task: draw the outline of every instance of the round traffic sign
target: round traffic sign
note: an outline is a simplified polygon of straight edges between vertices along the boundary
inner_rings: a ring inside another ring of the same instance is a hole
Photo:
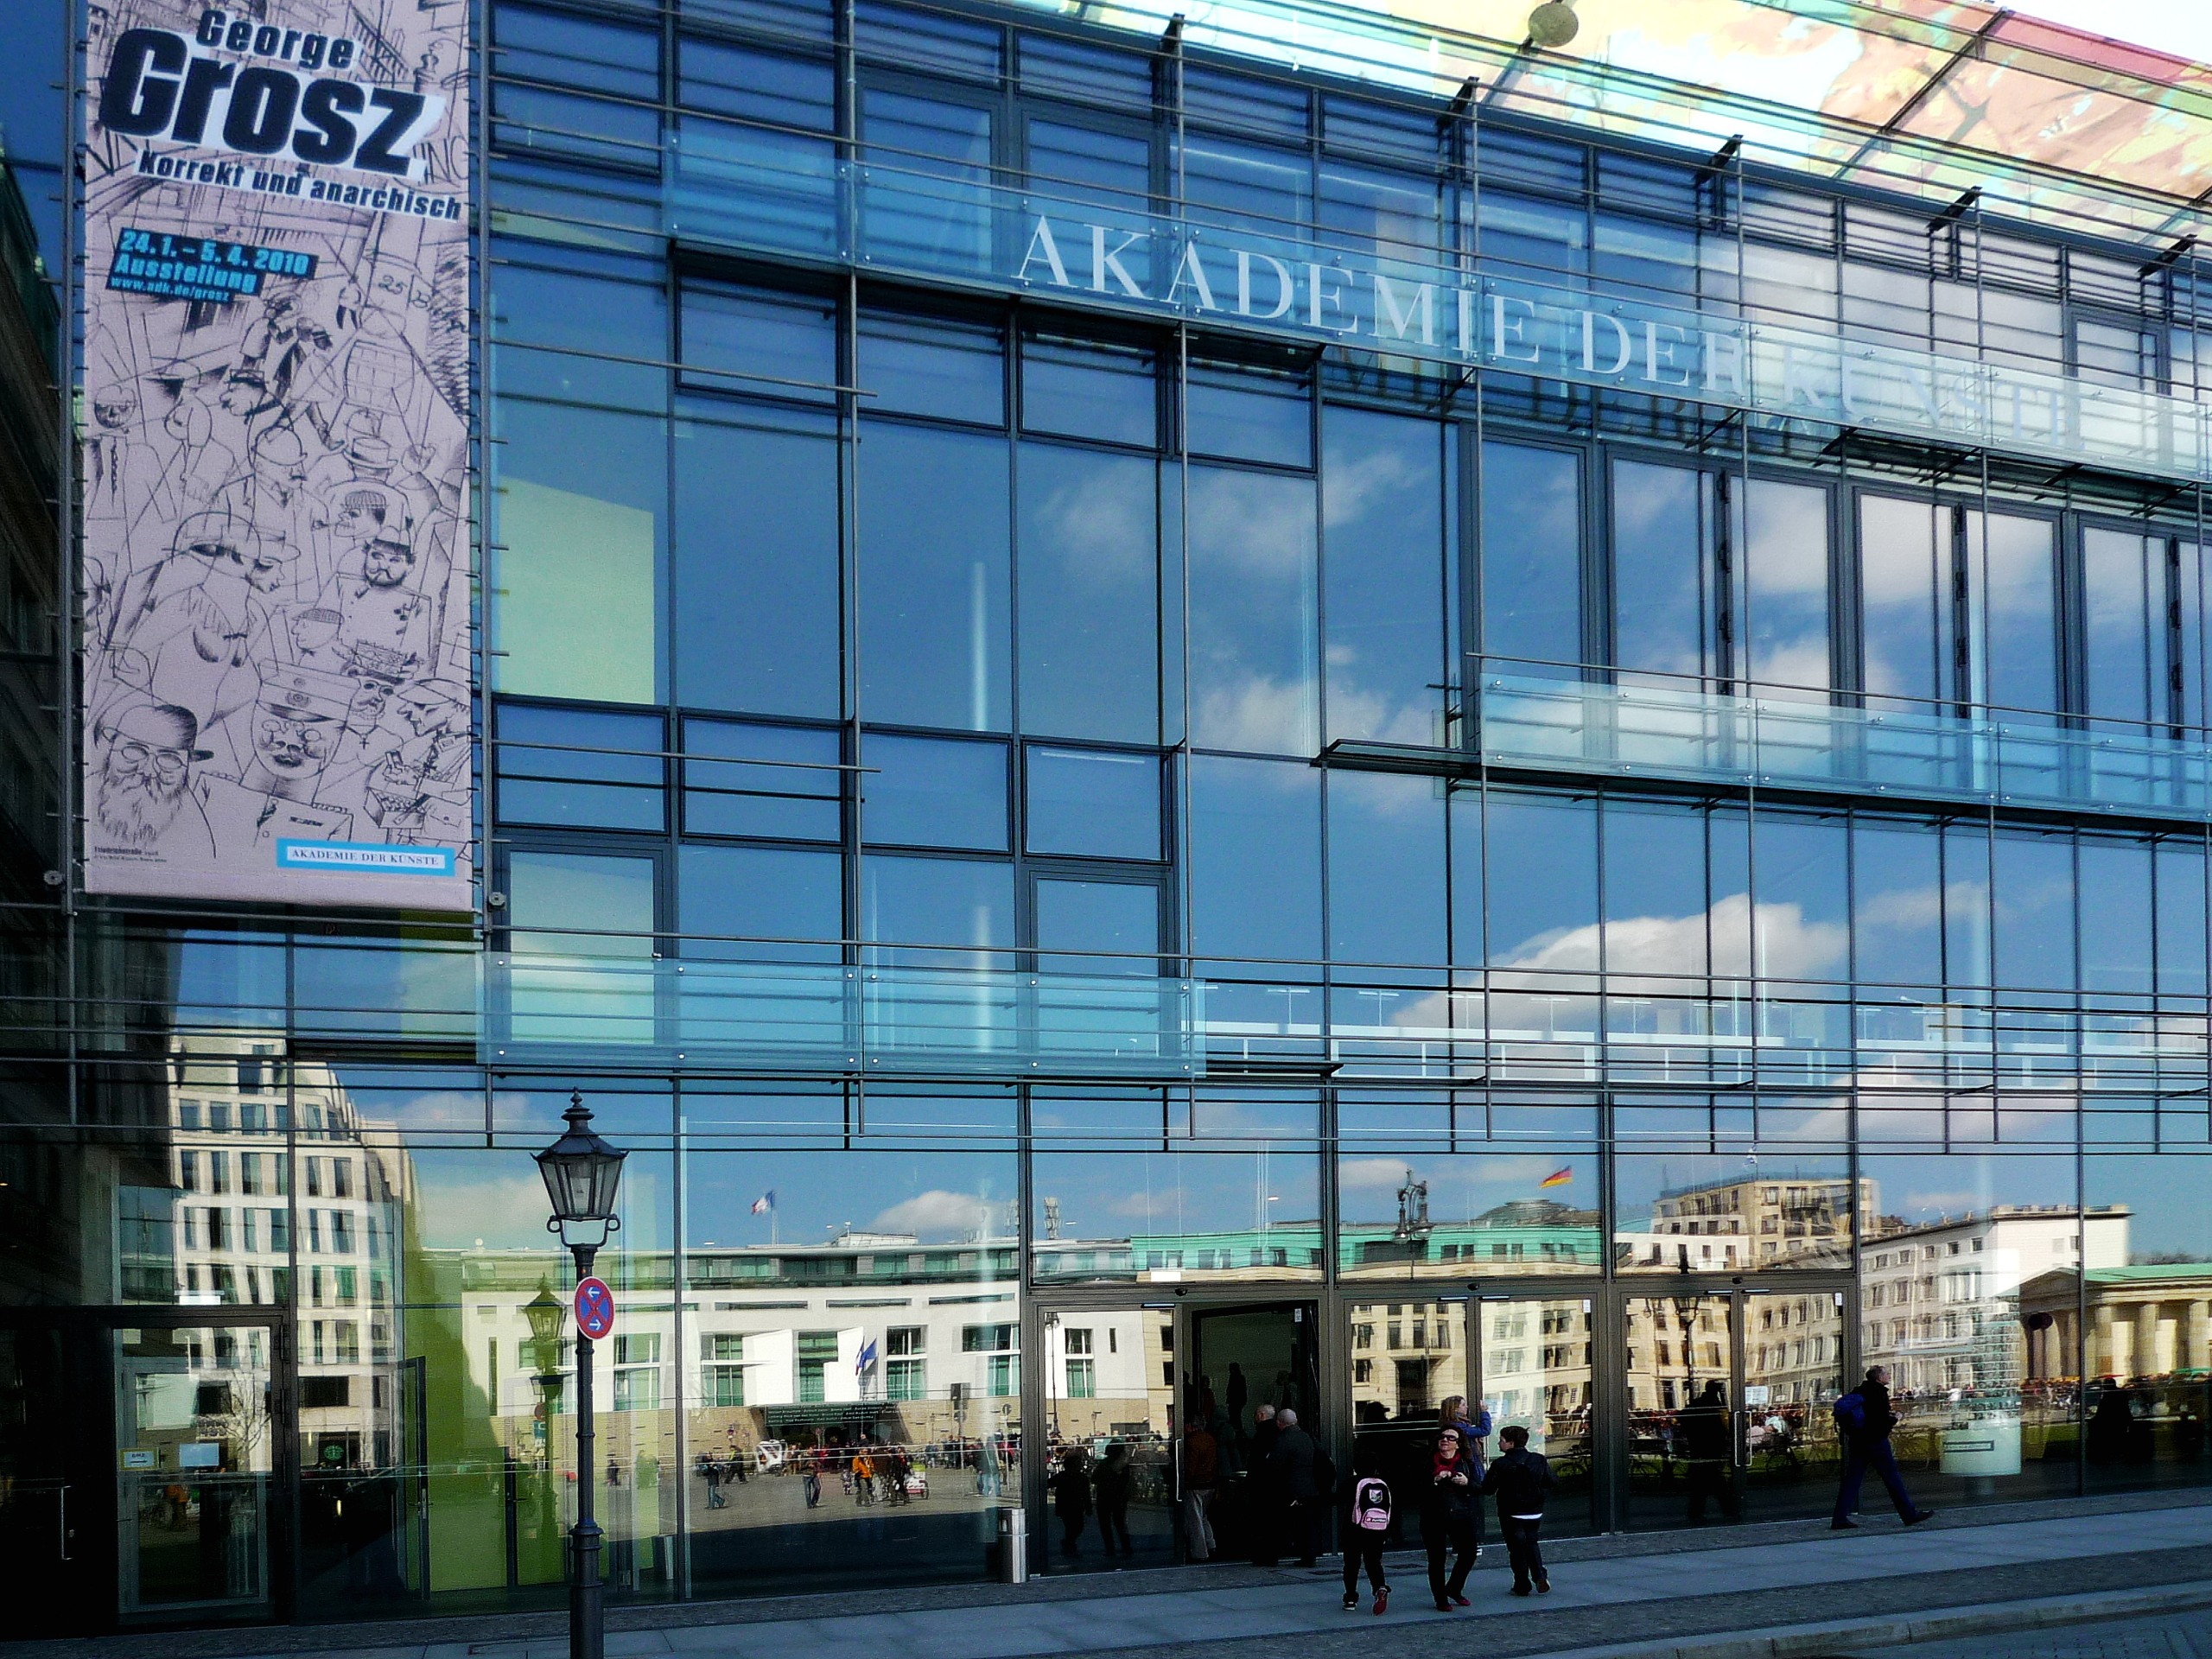
[[[595,1341],[605,1338],[611,1332],[614,1322],[614,1304],[610,1289],[603,1281],[594,1275],[582,1280],[576,1287],[574,1300],[574,1309],[579,1331],[585,1336]]]

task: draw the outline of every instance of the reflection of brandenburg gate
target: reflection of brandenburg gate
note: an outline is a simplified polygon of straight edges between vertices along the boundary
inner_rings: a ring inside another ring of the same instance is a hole
[[[2201,1262],[2094,1268],[2087,1274],[2088,1344],[2083,1357],[2087,1376],[2142,1378],[2212,1370],[2212,1264]],[[2070,1377],[2082,1317],[2075,1274],[2053,1271],[2029,1281],[2021,1291],[2021,1313],[2027,1329],[2027,1373],[2030,1379]]]

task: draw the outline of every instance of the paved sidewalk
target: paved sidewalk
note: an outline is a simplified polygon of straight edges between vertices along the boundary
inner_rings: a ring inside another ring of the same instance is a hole
[[[1174,1588],[1148,1589],[1146,1575],[1080,1580],[1090,1594],[863,1611],[835,1596],[765,1619],[733,1608],[728,1622],[609,1631],[609,1659],[664,1654],[770,1659],[1010,1659],[1068,1654],[1278,1656],[1294,1641],[1304,1659],[1329,1656],[1537,1653],[1881,1612],[2212,1579],[2212,1503],[1982,1523],[1965,1515],[1905,1533],[1877,1518],[1860,1532],[1733,1542],[1724,1547],[1577,1560],[1559,1550],[1550,1597],[1513,1599],[1499,1548],[1488,1549],[1469,1590],[1473,1608],[1446,1616],[1431,1610],[1421,1559],[1407,1554],[1390,1562],[1395,1603],[1385,1618],[1342,1611],[1335,1564],[1312,1573],[1223,1567],[1198,1580],[1177,1573]],[[548,1635],[321,1651],[372,1659],[561,1659],[565,1638]],[[297,1641],[264,1651],[301,1659]]]
[[[1860,1650],[1858,1659],[2212,1659],[2212,1607],[2184,1612],[2123,1619],[2100,1619],[2063,1630],[2001,1634],[1965,1640],[1942,1640]]]

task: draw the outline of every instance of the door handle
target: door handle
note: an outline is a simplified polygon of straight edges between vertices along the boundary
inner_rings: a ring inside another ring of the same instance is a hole
[[[65,1484],[57,1489],[58,1560],[65,1564],[73,1560],[70,1549],[70,1534],[67,1520],[67,1488]]]

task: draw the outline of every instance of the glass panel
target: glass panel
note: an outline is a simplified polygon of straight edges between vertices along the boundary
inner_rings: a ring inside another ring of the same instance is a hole
[[[1393,965],[1441,965],[1448,960],[1444,797],[1434,779],[1338,770],[1328,777],[1330,955],[1340,962]]]
[[[2055,525],[2045,520],[1996,514],[1967,516],[1970,594],[1969,659],[1974,667],[1974,699],[2005,714],[2056,709],[2058,702],[2057,567]]]
[[[615,273],[645,278],[630,282],[566,269],[553,270],[523,261],[543,256],[543,250],[501,241],[491,270],[493,315],[492,385],[500,396],[537,396],[654,412],[664,408],[667,396],[668,311],[657,267],[641,262],[610,262]]]
[[[1318,581],[1314,487],[1310,480],[1192,467],[1191,472],[1189,586],[1193,741],[1203,745],[1243,751],[1310,755],[1319,746]]]
[[[1032,746],[1026,753],[1027,789],[1026,846],[1030,853],[1157,861],[1161,855],[1161,761],[1154,755]]]
[[[121,1529],[118,1575],[118,1609],[125,1618],[177,1614],[248,1616],[269,1602],[270,1483],[277,1427],[271,1370],[272,1334],[266,1327],[220,1325],[181,1329],[126,1328],[113,1336],[116,1439],[120,1456],[117,1507]]]
[[[1716,1507],[1721,1520],[1741,1518],[1733,1468],[1732,1373],[1733,1297],[1727,1294],[1637,1295],[1626,1299],[1628,1510],[1630,1524],[1643,1528],[1702,1522]]]
[[[1844,1391],[1844,1297],[1834,1291],[1802,1294],[1751,1292],[1742,1303],[1742,1378],[1735,1448],[1747,1518],[1759,1520],[1831,1513],[1842,1460],[1832,1404]]]
[[[494,686],[509,693],[618,702],[658,702],[663,681],[659,588],[667,493],[666,425],[657,419],[507,399],[495,404],[499,438],[494,541],[497,547],[493,605]]]
[[[2164,715],[2165,685],[2153,682],[2153,640],[2162,650],[2166,626],[2164,542],[2139,535],[2089,526],[2082,535],[2082,593],[2085,614],[2084,669],[2087,713],[2098,720],[2143,723]]]
[[[863,311],[859,322],[859,362],[868,413],[901,412],[991,424],[1003,423],[1005,403],[1002,335],[997,326],[950,317],[925,317]]]
[[[835,842],[840,838],[842,791],[841,735],[834,730],[757,725],[694,718],[683,721],[683,832],[688,835],[721,835]]]
[[[2153,989],[2153,853],[2148,842],[2113,841],[2084,836],[2079,846],[2082,988],[2087,991],[2148,996]]]
[[[2083,1452],[2092,1490],[2205,1483],[2212,1475],[2205,1459],[2207,1421],[2212,1421],[2212,1214],[2202,1201],[2212,1166],[2200,1141],[2187,1147],[2140,1146],[2083,1160],[2092,1258],[2086,1265],[2088,1337],[2092,1344]],[[2053,1272],[2023,1287],[2031,1363],[2056,1390],[2080,1376],[2072,1275]],[[2196,1140],[2204,1130],[2201,1107],[2190,1124]]]
[[[690,706],[779,715],[835,718],[840,710],[842,675],[839,470],[837,445],[831,435],[683,421],[676,426],[675,612],[677,700]],[[734,499],[751,504],[741,516],[728,511]]]
[[[623,715],[506,703],[499,707],[495,757],[499,817],[504,822],[655,831],[665,827],[664,726],[658,715]]]
[[[2157,857],[2157,936],[2158,988],[2163,995],[2202,995],[2207,983],[2207,883],[2204,845],[2201,841],[2178,840],[2159,843]]]
[[[1313,465],[1313,407],[1311,372],[1304,368],[1283,371],[1243,364],[1216,364],[1193,360],[1189,368],[1184,398],[1192,453],[1302,467]]]
[[[1160,644],[1157,466],[1154,460],[1029,442],[1019,449],[1019,566],[1021,725],[1033,734],[1145,743],[1159,741]]]
[[[1693,678],[1718,671],[1719,630],[1712,554],[1717,531],[1715,493],[1710,474],[1688,468],[1615,461],[1611,469],[1615,663],[1622,669]]]
[[[680,291],[678,356],[683,365],[683,383],[690,390],[792,398],[820,403],[834,402],[837,383],[837,308],[832,301],[715,285],[687,283]]]
[[[1198,756],[1191,763],[1192,947],[1218,957],[1314,962],[1321,957],[1321,830],[1318,773],[1306,765]]]
[[[1993,845],[1995,905],[1994,954],[1995,983],[2006,986],[2069,990],[2075,982],[2075,919],[2073,837],[2069,835],[2029,836],[1999,834]]]
[[[1871,694],[1928,701],[1940,698],[1949,677],[1946,640],[1937,621],[1948,588],[1949,512],[1933,504],[1862,495],[1859,502],[1865,689]]]
[[[1594,1523],[1592,1502],[1595,1446],[1592,1345],[1597,1336],[1592,1302],[1580,1298],[1503,1299],[1485,1296],[1474,1305],[1471,1317],[1478,1328],[1479,1400],[1493,1427],[1489,1452],[1497,1450],[1497,1431],[1516,1424],[1529,1429],[1529,1448],[1548,1458],[1558,1484],[1545,1509],[1545,1532],[1554,1535],[1589,1531]]]
[[[655,1032],[655,995],[652,963],[655,950],[657,865],[651,857],[517,850],[507,858],[507,910],[514,963],[511,1014],[517,1038],[649,1043]]]
[[[1746,1135],[1745,1150],[1724,1152],[1694,1148],[1656,1155],[1623,1155],[1616,1160],[1615,1265],[1620,1271],[1735,1273],[1749,1268],[1848,1268],[1852,1238],[1851,1189],[1847,1161],[1840,1154],[1760,1153],[1751,1149]]]
[[[1259,1277],[1319,1278],[1323,1243],[1319,1225],[1319,1159],[1309,1142],[1245,1152],[1197,1150],[1186,1138],[1177,1149],[1144,1152],[1038,1152],[1031,1175],[1039,1211],[1031,1248],[1039,1281],[1240,1281]]]
[[[1156,953],[1160,943],[1160,892],[1156,884],[1039,877],[1033,889],[1033,925],[1039,971],[1048,974],[1156,976],[1161,969]]]
[[[1187,1349],[1179,1357],[1184,1408],[1212,1424],[1217,1450],[1217,1483],[1204,1505],[1214,1556],[1273,1566],[1283,1545],[1300,1531],[1307,1548],[1327,1539],[1326,1517],[1286,1510],[1266,1460],[1276,1436],[1258,1415],[1262,1407],[1293,1409],[1305,1424],[1320,1424],[1319,1337],[1317,1304],[1306,1300],[1268,1306],[1192,1311],[1185,1322]]]
[[[861,706],[876,720],[975,730],[1004,730],[1009,719],[1011,634],[1007,450],[1003,439],[870,422],[862,428],[860,504]]]
[[[1750,677],[1763,686],[1825,695],[1832,676],[1829,641],[1828,493],[1825,488],[1753,479],[1747,486],[1745,515],[1746,551],[1745,626]]]
[[[1132,1560],[1162,1566],[1173,1564],[1177,1524],[1173,1488],[1173,1322],[1172,1313],[1129,1310],[1069,1309],[1044,1314],[1046,1429],[1054,1459],[1046,1475],[1060,1536],[1052,1565],[1065,1572],[1102,1565],[1117,1570]],[[1096,1521],[1095,1541],[1086,1523],[1085,1508]]]
[[[935,739],[871,732],[863,738],[860,779],[862,835],[868,843],[1005,851],[1008,849],[1008,750],[1003,743]]]
[[[1600,1221],[1597,1204],[1597,1161],[1594,1148],[1542,1151],[1500,1141],[1477,1152],[1363,1150],[1342,1157],[1338,1170],[1343,1224],[1338,1241],[1340,1271],[1347,1277],[1405,1280],[1597,1274],[1601,1270]]]
[[[1022,423],[1026,430],[1097,439],[1150,448],[1156,442],[1158,393],[1155,354],[1148,346],[1026,336],[1022,346]]]
[[[680,848],[677,861],[677,922],[683,956],[751,961],[839,961],[843,927],[842,859],[836,851],[694,844]],[[810,941],[798,945],[772,941]]]
[[[865,236],[880,256],[926,269],[986,270],[991,260],[991,221],[988,203],[992,153],[992,111],[872,87],[861,92],[861,122],[869,158]]]
[[[1853,824],[1855,976],[1860,982],[1932,985],[1942,983],[1943,886],[1941,837],[1933,824],[1860,817]]]
[[[2047,1381],[2038,1357],[2032,1375],[2025,1319],[2044,1297],[2075,1306],[2081,1227],[2072,1156],[2005,1156],[1923,1151],[1912,1156],[1865,1155],[1860,1165],[1874,1221],[1862,1246],[1862,1360],[1886,1370],[1897,1424],[1889,1438],[1912,1502],[1928,1505],[2070,1494],[2075,1491],[2076,1449],[2073,1389]],[[2110,1223],[2091,1222],[2089,1262],[2111,1262],[2125,1241]],[[1883,1504],[1879,1488],[1865,1495],[1866,1505]]]
[[[874,1526],[870,1575],[891,1583],[973,1576],[994,1536],[996,1509],[1019,1500],[1020,1315],[1015,1279],[1013,1154],[991,1150],[880,1152],[747,1148],[693,1150],[686,1164],[687,1277],[683,1338],[690,1468],[683,1481],[695,1587],[729,1594],[754,1585],[765,1558],[793,1586],[836,1583],[850,1573],[851,1529]]]
[[[862,861],[862,938],[878,943],[869,947],[868,960],[882,964],[1006,969],[1012,965],[1007,958],[986,953],[1012,946],[1015,940],[1014,877],[1011,865],[988,861],[875,855]],[[912,948],[972,946],[973,951]]]
[[[1439,429],[1431,423],[1330,406],[1324,414],[1323,518],[1328,724],[1330,740],[1364,739],[1432,746],[1443,741],[1445,641],[1442,466]]]
[[[1581,534],[1580,459],[1575,453],[1497,443],[1482,445],[1482,651],[1493,657],[1510,659],[1496,665],[1505,672],[1526,672],[1528,663],[1573,664],[1581,661]]]
[[[685,106],[774,126],[830,132],[835,130],[835,70],[828,60],[761,52],[724,41],[686,36],[679,37],[679,99]]]

